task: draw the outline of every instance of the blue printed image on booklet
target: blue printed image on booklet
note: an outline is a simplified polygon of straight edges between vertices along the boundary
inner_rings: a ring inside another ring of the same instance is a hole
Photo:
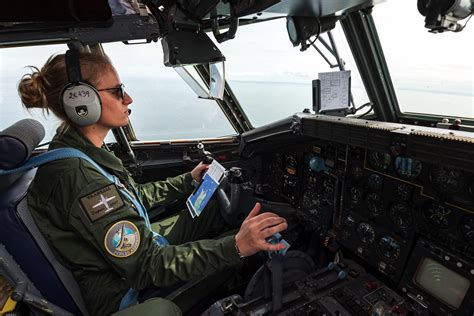
[[[204,176],[199,186],[187,200],[186,204],[191,214],[192,218],[200,215],[204,209],[214,193],[218,187],[223,174],[225,170],[223,166],[218,163],[214,160],[211,164],[208,170]]]

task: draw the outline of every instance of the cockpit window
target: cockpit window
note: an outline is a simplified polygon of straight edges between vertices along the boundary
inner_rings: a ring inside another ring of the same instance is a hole
[[[286,18],[239,27],[235,39],[217,45],[226,57],[226,78],[231,88],[251,122],[253,126],[257,127],[291,115],[306,108],[312,109],[312,79],[318,79],[318,72],[339,71],[337,67],[331,68],[312,46],[302,53],[298,47],[292,46],[286,31]],[[340,56],[346,63],[346,70],[351,70],[352,93],[357,106],[368,102],[368,98],[339,23],[333,33]],[[332,63],[336,64],[336,59],[325,50],[320,43],[316,43]],[[326,34],[320,34],[329,42]]]
[[[404,1],[389,1],[375,7],[373,11],[374,19],[396,92],[400,110],[405,113],[417,113],[441,115],[452,117],[459,117],[474,118],[474,72],[472,60],[472,40],[474,36],[474,26],[471,20],[464,30],[458,33],[448,32],[437,34],[428,33],[428,29],[424,28],[424,17],[418,13],[415,3],[408,7]],[[462,20],[461,24],[467,22]]]
[[[43,142],[47,142],[51,140],[60,124],[60,120],[50,112],[49,116],[40,109],[31,109],[27,110],[22,106],[20,98],[18,94],[17,87],[22,75],[32,72],[26,66],[34,66],[41,68],[49,57],[53,54],[63,53],[67,50],[67,45],[50,45],[46,46],[38,46],[1,49],[0,54],[0,131],[19,120],[29,117],[39,120],[45,128],[46,134]]]
[[[111,58],[120,75],[126,90],[133,98],[131,121],[136,135],[139,140],[164,140],[190,138],[206,138],[232,135],[236,133],[215,101],[198,99],[194,93],[184,82],[173,69],[164,66],[161,45],[159,43],[141,46],[126,46],[122,43],[104,44],[104,50]],[[46,134],[43,143],[51,140],[60,124],[60,120],[51,113],[43,113],[41,109],[31,109],[27,110],[22,106],[17,90],[17,86],[21,76],[30,70],[24,67],[30,65],[40,68],[52,54],[64,53],[67,49],[67,45],[55,45],[9,48],[0,50],[0,131],[22,118],[31,117],[37,119],[45,126]],[[105,142],[115,142],[113,134],[109,133]]]
[[[125,85],[126,90],[134,101],[130,106],[132,110],[130,120],[136,135],[138,139],[143,141],[152,140],[162,140],[185,139],[208,138],[235,135],[236,133],[218,105],[214,100],[199,99],[191,89],[172,68],[163,66],[163,54],[161,44],[157,43],[127,46],[121,43],[103,44],[105,52],[111,59],[120,76],[121,80]]]

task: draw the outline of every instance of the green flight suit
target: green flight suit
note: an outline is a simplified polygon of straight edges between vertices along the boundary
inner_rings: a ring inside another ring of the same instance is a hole
[[[87,161],[75,157],[51,162],[40,167],[28,191],[28,204],[35,222],[60,261],[70,269],[79,285],[89,312],[94,315],[108,315],[118,310],[122,297],[131,288],[138,290],[153,287],[164,287],[215,273],[239,264],[240,260],[234,248],[234,236],[228,236],[215,240],[211,239],[188,242],[190,238],[199,237],[199,233],[189,233],[200,229],[207,230],[216,227],[215,214],[206,214],[207,209],[193,222],[188,215],[180,217],[181,221],[179,228],[187,227],[188,232],[178,232],[170,228],[174,223],[164,222],[168,225],[153,225],[172,243],[185,243],[180,245],[160,246],[154,241],[152,232],[130,202],[120,194],[116,187]],[[141,200],[146,207],[187,197],[192,190],[190,173],[160,181],[143,184],[136,184],[120,161],[114,154],[103,148],[97,148],[75,128],[70,128],[66,132],[56,135],[50,145],[50,149],[65,147],[72,147],[81,150],[107,171],[118,177],[123,185],[133,192],[132,185],[141,195]]]

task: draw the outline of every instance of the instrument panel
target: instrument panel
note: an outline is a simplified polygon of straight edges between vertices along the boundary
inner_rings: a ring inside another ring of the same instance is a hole
[[[474,259],[474,174],[461,168],[412,156],[409,145],[398,140],[387,143],[384,150],[377,150],[315,138],[308,141],[291,143],[277,151],[264,154],[264,183],[271,190],[273,198],[289,203],[295,207],[299,225],[323,240],[330,232],[344,251],[356,257],[369,267],[391,280],[392,284],[408,294],[422,292],[429,297],[434,295],[426,290],[413,290],[422,287],[408,284],[423,261],[419,256],[421,240],[437,249],[448,249],[455,254],[464,265],[471,266]],[[448,306],[432,298],[421,302],[432,306],[436,314],[448,314],[457,315],[456,306]],[[463,281],[474,284],[474,269],[464,274]],[[470,306],[474,302],[467,301],[461,306]],[[445,273],[455,273],[445,267]]]
[[[267,171],[273,183],[274,194],[280,195],[281,200],[291,203],[297,208],[299,217],[308,229],[315,230],[321,237],[325,234],[334,215],[340,210],[340,221],[331,222],[339,227],[338,238],[340,243],[390,277],[395,281],[399,280],[416,235],[420,235],[474,258],[474,212],[473,175],[454,168],[430,164],[398,154],[370,151],[362,148],[320,142],[301,148],[290,149],[273,155],[273,162]]]

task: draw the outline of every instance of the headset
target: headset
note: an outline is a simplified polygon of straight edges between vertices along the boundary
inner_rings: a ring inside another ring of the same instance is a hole
[[[69,82],[62,90],[60,97],[60,101],[65,111],[67,117],[75,124],[79,126],[86,126],[91,125],[97,122],[101,115],[101,99],[98,90],[90,83],[82,79],[80,65],[79,51],[74,49],[69,49],[65,55],[66,68]]]

